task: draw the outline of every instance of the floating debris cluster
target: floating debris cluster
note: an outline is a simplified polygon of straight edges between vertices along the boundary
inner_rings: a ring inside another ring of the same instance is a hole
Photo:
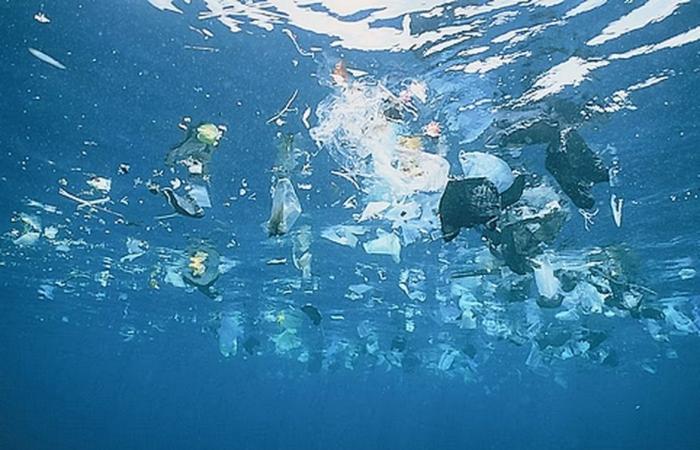
[[[3,255],[27,255],[43,263],[53,256],[70,261],[79,250],[93,266],[39,280],[37,298],[50,303],[85,290],[96,290],[99,300],[116,291],[124,307],[123,320],[130,320],[129,305],[142,289],[174,296],[173,289],[184,290],[210,306],[202,316],[178,313],[167,320],[196,323],[217,342],[220,354],[228,358],[251,358],[267,354],[295,360],[312,372],[378,368],[408,372],[427,371],[471,381],[480,380],[480,367],[505,347],[524,348],[523,364],[536,373],[559,379],[558,366],[572,360],[613,367],[626,362],[618,323],[635,323],[671,356],[672,335],[700,335],[700,312],[685,296],[666,297],[647,286],[633,249],[623,245],[593,245],[582,248],[560,245],[563,229],[581,214],[590,227],[601,195],[597,188],[613,181],[615,171],[584,139],[580,129],[590,118],[571,105],[553,102],[542,109],[496,117],[479,138],[464,148],[454,148],[426,81],[410,79],[388,85],[339,61],[330,73],[331,93],[314,109],[297,110],[298,90],[266,124],[282,129],[297,114],[316,149],[302,150],[296,135],[279,132],[270,184],[269,217],[257,230],[259,261],[239,257],[235,235],[224,245],[208,236],[180,240],[177,248],[153,245],[144,238],[146,231],[171,230],[170,221],[210,220],[212,228],[221,226],[210,190],[219,183],[213,176],[217,153],[229,151],[226,126],[183,119],[184,141],[164,153],[165,159],[149,180],[132,179],[130,163],[119,164],[114,181],[106,174],[88,174],[80,187],[63,180],[48,201],[63,202],[60,207],[30,199],[14,217],[3,242]],[[127,211],[129,196],[113,197],[126,188],[154,193],[163,210],[132,218]],[[90,238],[90,227],[72,224],[78,216],[108,227],[107,218],[120,227],[120,249]],[[304,191],[332,189],[337,201],[331,206],[311,204]],[[127,322],[119,331],[126,342],[165,325],[153,323],[141,328]],[[610,198],[616,227],[622,226],[622,198]],[[524,151],[542,153],[543,167],[531,165],[519,156]],[[687,280],[696,277],[691,261],[678,265],[677,275]],[[317,152],[328,152],[332,167],[311,167]],[[313,171],[328,173],[331,181],[321,186],[308,181]],[[60,69],[60,63],[32,48],[32,55]],[[241,180],[240,197],[248,196],[246,180]]]

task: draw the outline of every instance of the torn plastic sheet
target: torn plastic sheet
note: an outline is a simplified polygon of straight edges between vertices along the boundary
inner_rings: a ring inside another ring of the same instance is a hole
[[[391,206],[391,203],[384,201],[377,201],[375,202],[369,202],[361,214],[357,222],[361,222],[373,219],[381,218],[381,213]]]
[[[95,176],[87,180],[87,184],[94,189],[99,191],[104,194],[110,193],[111,187],[111,180],[108,178],[97,176]]]
[[[284,354],[289,352],[302,346],[302,342],[300,338],[296,335],[296,330],[286,329],[281,333],[271,338],[275,345],[275,349],[276,353],[280,354]]]
[[[672,305],[667,305],[663,310],[666,322],[668,324],[674,328],[678,332],[686,334],[698,334],[700,331],[695,323],[686,315],[677,309]]]
[[[211,208],[212,206],[208,191],[206,186],[197,184],[191,184],[188,192],[189,196],[202,208]]]
[[[560,292],[560,283],[554,274],[553,268],[549,262],[548,258],[543,258],[538,262],[539,266],[534,268],[534,276],[539,294],[548,299],[554,298]]]
[[[438,364],[438,369],[443,371],[447,371],[451,369],[454,363],[455,359],[459,353],[456,349],[446,349],[440,357]]]
[[[272,208],[270,218],[268,221],[268,231],[271,236],[277,236],[287,234],[301,214],[302,209],[293,185],[291,181],[287,178],[279,178],[273,189],[272,198]]]
[[[514,181],[514,177],[510,168],[506,162],[496,156],[480,152],[460,152],[459,159],[465,177],[470,178],[485,178],[494,184],[500,195],[511,187]]]
[[[365,284],[356,284],[348,286],[345,296],[347,298],[350,300],[355,301],[362,299],[366,293],[372,290],[373,288],[372,286]]]
[[[33,246],[38,241],[41,236],[42,230],[41,221],[38,216],[31,215],[24,213],[19,213],[19,220],[22,224],[24,229],[20,235],[12,241],[14,244],[20,247],[24,247]]]
[[[401,243],[397,235],[391,232],[387,232],[382,229],[377,229],[377,238],[373,240],[364,243],[363,246],[366,253],[380,255],[387,255],[391,256],[395,263],[399,263],[400,261]]]
[[[384,188],[388,194],[396,197],[409,196],[419,192],[441,192],[447,183],[449,174],[449,163],[443,157],[420,150],[405,151],[398,148],[395,152],[373,153],[373,159],[374,177],[376,182],[375,189]]]
[[[399,278],[399,287],[406,295],[410,299],[414,301],[423,302],[427,299],[427,295],[423,290],[425,287],[426,276],[424,270],[415,268],[417,269],[405,269],[401,271]]]
[[[366,234],[367,230],[365,227],[356,225],[336,225],[324,229],[321,233],[321,237],[338,244],[355,248],[358,242],[357,236],[361,236]]]

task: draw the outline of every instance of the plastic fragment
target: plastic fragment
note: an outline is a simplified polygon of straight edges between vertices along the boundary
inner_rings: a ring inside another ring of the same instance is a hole
[[[554,274],[553,269],[547,258],[543,258],[539,263],[539,266],[534,268],[534,274],[537,287],[539,294],[548,299],[552,299],[560,292],[560,283]]]
[[[366,206],[358,220],[360,222],[379,218],[381,213],[391,206],[391,203],[384,201],[378,201],[374,202],[369,202]]]
[[[366,227],[354,225],[335,225],[322,230],[321,237],[337,244],[355,248],[358,242],[357,236],[361,236],[367,233]]]
[[[237,354],[238,346],[238,341],[243,335],[243,329],[238,315],[230,314],[222,316],[219,327],[217,330],[219,347],[220,354],[225,357],[235,356]]]
[[[459,160],[462,167],[464,177],[469,178],[485,178],[495,185],[500,195],[510,188],[514,181],[514,176],[510,168],[506,162],[499,158],[490,154],[479,152],[460,152],[459,156]]]
[[[622,211],[623,203],[624,199],[618,197],[614,194],[612,194],[610,200],[610,204],[612,212],[614,222],[617,227],[620,228],[622,223]]]
[[[104,194],[110,193],[111,188],[111,179],[103,177],[95,176],[86,181],[88,185]]]
[[[270,236],[279,236],[288,233],[301,214],[302,209],[293,185],[291,181],[287,178],[280,178],[277,182],[273,189],[272,198],[272,208],[270,218],[268,221],[268,232]]]
[[[394,233],[385,231],[381,229],[377,229],[377,238],[371,241],[365,242],[363,245],[365,252],[369,254],[386,255],[390,255],[394,261],[394,262],[399,263],[400,259],[401,246],[399,238]]]

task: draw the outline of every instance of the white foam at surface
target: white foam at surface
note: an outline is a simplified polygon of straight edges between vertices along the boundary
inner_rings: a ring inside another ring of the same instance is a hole
[[[182,10],[175,6],[173,0],[148,0],[149,3],[156,8],[162,11],[169,11],[182,14]]]
[[[568,11],[564,16],[564,18],[568,19],[593,10],[605,4],[608,0],[585,0],[577,6]]]
[[[538,101],[553,94],[560,92],[568,86],[578,86],[585,80],[592,71],[610,64],[605,60],[587,60],[574,55],[567,60],[553,67],[536,79],[533,87],[522,96],[521,103],[532,102]]]
[[[496,55],[480,60],[474,61],[466,65],[452,67],[451,70],[460,70],[466,73],[475,74],[484,74],[497,69],[505,65],[510,64],[521,58],[531,56],[531,52],[527,51],[522,51],[504,55]]]
[[[600,34],[587,42],[587,45],[594,46],[599,45],[618,38],[633,31],[646,27],[647,25],[659,22],[667,18],[672,14],[682,5],[689,2],[691,0],[648,0],[645,4],[635,9],[628,14],[606,26]]]

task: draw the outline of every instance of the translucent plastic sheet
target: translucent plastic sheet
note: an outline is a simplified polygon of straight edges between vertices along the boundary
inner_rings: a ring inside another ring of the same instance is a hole
[[[273,189],[271,214],[268,223],[268,231],[271,236],[278,236],[288,233],[302,212],[301,206],[292,183],[288,178],[282,178],[278,180]]]

